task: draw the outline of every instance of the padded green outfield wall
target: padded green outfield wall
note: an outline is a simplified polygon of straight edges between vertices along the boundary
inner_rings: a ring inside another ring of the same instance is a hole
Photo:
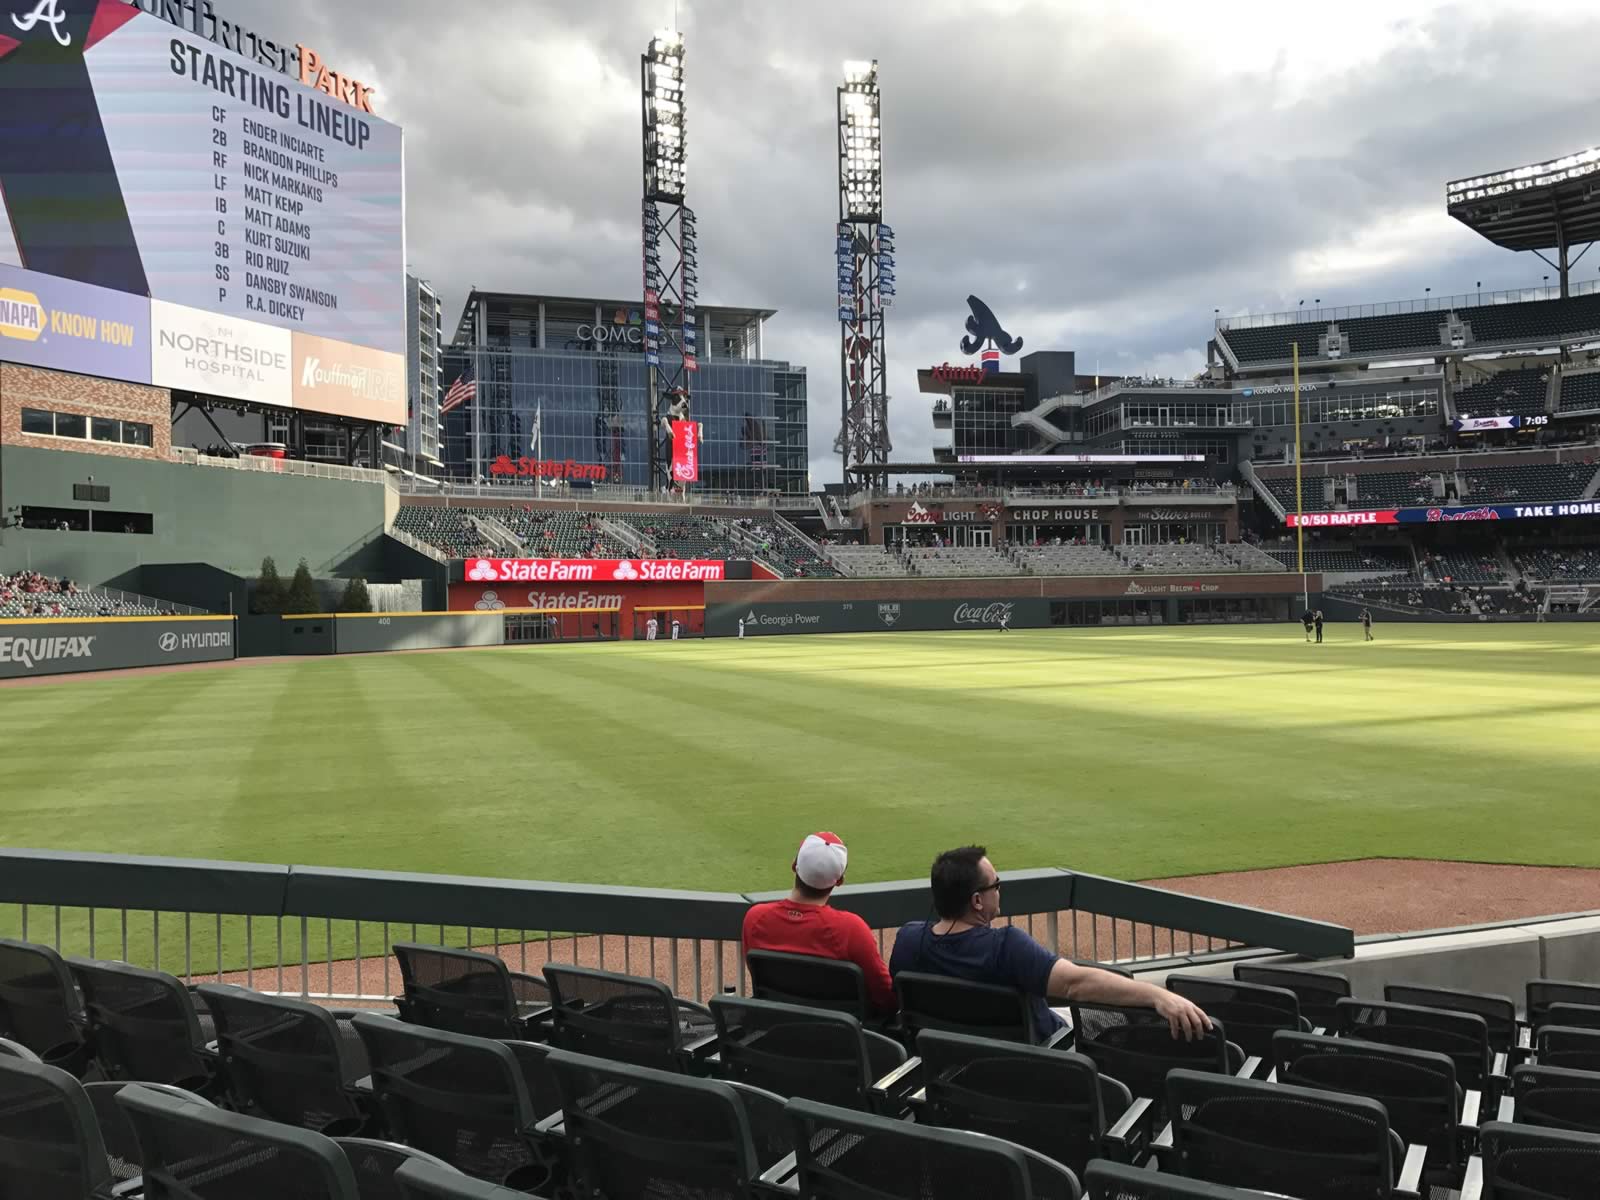
[[[152,534],[49,531],[15,528],[9,520],[0,532],[0,572],[32,569],[95,585],[113,581],[146,563],[201,562],[252,578],[265,555],[273,555],[286,578],[303,556],[316,577],[360,575],[382,579],[385,485],[9,446],[0,448],[0,514],[19,506],[151,514]],[[73,499],[73,484],[87,482],[92,475],[94,484],[110,487],[110,502],[93,505]]]

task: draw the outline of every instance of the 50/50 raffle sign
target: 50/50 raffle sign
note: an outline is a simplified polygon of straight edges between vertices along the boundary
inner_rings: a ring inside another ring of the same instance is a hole
[[[721,581],[727,577],[723,560],[667,560],[535,559],[474,558],[463,560],[463,579],[468,583],[483,582],[509,583],[528,582],[696,582]]]

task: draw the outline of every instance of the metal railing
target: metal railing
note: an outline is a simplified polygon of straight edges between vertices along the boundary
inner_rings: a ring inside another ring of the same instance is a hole
[[[470,946],[498,954],[515,970],[537,972],[545,961],[570,961],[659,978],[679,994],[701,1000],[729,988],[749,992],[738,941],[748,905],[784,895],[677,891],[310,867],[0,849],[0,934],[50,945],[63,953],[115,959],[167,971],[189,982],[217,978],[265,991],[340,1002],[385,1002],[400,983],[391,955],[394,941],[419,941]],[[1008,918],[1063,956],[1132,965],[1254,948],[1316,958],[1348,956],[1355,950],[1352,931],[1344,927],[1052,867],[1004,874]],[[929,914],[925,880],[841,887],[831,903],[864,917],[887,955],[895,928]]]
[[[449,557],[432,544],[425,542],[406,531],[396,527],[392,527],[385,531],[388,535],[412,549],[440,563],[446,563],[450,561]]]
[[[643,487],[608,484],[596,484],[578,489],[518,480],[479,484],[431,481],[416,476],[395,480],[395,486],[403,498],[426,496],[472,499],[495,499],[519,502],[538,501],[546,504],[557,503],[580,510],[598,503],[627,503],[662,508],[705,506],[767,509],[792,502],[809,505],[809,496],[793,496],[785,494],[706,491],[658,491]]]
[[[231,456],[208,455],[189,448],[174,446],[172,452],[176,461],[186,464],[272,474],[300,476],[379,484],[386,482],[389,473],[381,470],[283,458],[271,458],[251,455]]]
[[[1223,330],[1309,323],[1322,323],[1348,319],[1468,308],[1562,298],[1558,285],[1545,287],[1470,293],[1350,306],[1328,307],[1305,307],[1278,312],[1217,317],[1216,328]],[[1574,297],[1600,291],[1600,281],[1582,281],[1572,285],[1568,292]]]

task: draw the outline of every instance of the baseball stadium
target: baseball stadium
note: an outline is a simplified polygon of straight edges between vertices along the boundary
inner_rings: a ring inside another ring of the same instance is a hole
[[[403,130],[374,112],[374,89],[309,49],[187,1],[12,3],[1,51],[0,434],[0,1200],[254,1197],[1106,1200],[1600,1198],[1600,841],[1593,832],[1600,666],[1600,290],[1572,270],[1600,229],[1596,151],[1447,182],[1443,211],[1495,247],[1549,262],[1545,288],[1194,318],[1206,355],[1186,378],[1102,377],[973,295],[949,296],[952,358],[891,379],[896,236],[885,220],[878,63],[848,63],[839,84],[837,258],[840,484],[811,487],[813,383],[774,307],[701,304],[684,130],[685,39],[658,32],[640,55],[642,285],[636,295],[547,295],[512,277],[468,290],[452,333],[439,291],[407,267]],[[888,438],[891,389],[932,423],[931,455],[894,455]],[[67,112],[52,143],[23,112],[46,101]]]

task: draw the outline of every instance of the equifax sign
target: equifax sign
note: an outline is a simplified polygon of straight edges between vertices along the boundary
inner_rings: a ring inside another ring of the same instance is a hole
[[[466,582],[505,583],[528,582],[694,582],[721,581],[725,579],[725,562],[721,560],[640,560],[475,558],[464,560],[463,575]]]

